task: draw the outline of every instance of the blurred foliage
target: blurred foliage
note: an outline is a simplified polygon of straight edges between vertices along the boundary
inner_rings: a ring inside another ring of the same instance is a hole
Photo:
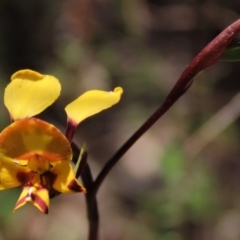
[[[184,239],[190,239],[190,232],[182,232],[182,226],[192,225],[201,223],[202,222],[211,222],[217,215],[221,209],[221,199],[217,199],[218,193],[218,188],[216,184],[216,181],[201,162],[197,162],[192,168],[188,169],[180,144],[176,145],[173,145],[166,149],[165,150],[161,158],[160,173],[163,180],[163,184],[160,193],[159,191],[153,192],[149,195],[144,195],[140,202],[141,207],[148,220],[158,233],[157,239],[169,239],[170,235],[173,240]]]
[[[240,42],[236,42],[238,43],[232,44],[222,53],[220,60],[225,61],[233,62],[236,61],[240,61]]]

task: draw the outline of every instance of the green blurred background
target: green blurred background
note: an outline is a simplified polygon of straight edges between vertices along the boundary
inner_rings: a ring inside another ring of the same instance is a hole
[[[239,0],[190,0],[186,1],[168,0],[47,0],[0,0],[0,92],[2,97],[11,74],[18,70],[27,68],[56,76],[62,83],[62,94],[60,99],[43,113],[39,117],[54,124],[64,131],[66,120],[64,106],[88,89],[112,90],[115,86],[122,86],[124,90],[123,98],[118,105],[87,120],[80,125],[74,139],[80,146],[85,140],[89,151],[89,163],[95,177],[105,163],[124,142],[162,102],[177,80],[180,74],[191,60],[202,48],[228,25],[239,18],[240,4]],[[239,63],[220,62],[199,75],[191,88],[154,127],[143,136],[121,160],[104,182],[98,194],[100,217],[100,240],[206,240],[240,240],[240,156],[239,142],[240,123],[238,117],[240,113],[240,98],[238,94],[240,87]],[[0,191],[0,240],[10,240],[87,239],[87,224],[84,194],[62,195],[52,200],[49,215],[43,215],[30,204],[13,214],[12,210],[22,189]],[[0,125],[2,129],[9,124],[9,116],[2,102],[0,109],[1,117]]]

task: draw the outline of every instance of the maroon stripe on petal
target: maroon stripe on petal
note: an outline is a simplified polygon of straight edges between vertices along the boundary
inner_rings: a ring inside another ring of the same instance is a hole
[[[18,208],[18,206],[26,202],[26,197],[22,197],[24,198],[19,199],[16,204],[13,211],[15,211],[16,208]]]
[[[32,200],[35,204],[39,206],[39,207],[43,213],[48,214],[48,207],[42,198],[41,198],[37,195],[36,194],[32,194],[31,196]]]
[[[68,188],[73,191],[78,192],[82,192],[86,193],[86,189],[80,186],[74,178],[68,185]]]

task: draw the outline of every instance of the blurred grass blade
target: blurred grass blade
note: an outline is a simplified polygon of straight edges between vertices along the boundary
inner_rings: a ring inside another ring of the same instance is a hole
[[[235,42],[229,45],[223,52],[220,58],[220,62],[221,61],[233,62],[240,61],[240,42],[238,41],[239,42]]]

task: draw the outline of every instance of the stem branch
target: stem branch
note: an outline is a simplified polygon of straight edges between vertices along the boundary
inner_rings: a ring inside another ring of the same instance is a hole
[[[153,113],[150,117],[123,145],[107,162],[97,177],[91,190],[91,195],[95,196],[104,179],[110,171],[120,159],[131,147],[149,128],[167,112],[170,108],[188,89],[191,85],[195,76],[200,72],[216,63],[227,46],[240,31],[240,19],[239,19],[226,28],[214,39],[198,54],[186,68],[183,72],[173,88],[166,98],[162,105]]]

